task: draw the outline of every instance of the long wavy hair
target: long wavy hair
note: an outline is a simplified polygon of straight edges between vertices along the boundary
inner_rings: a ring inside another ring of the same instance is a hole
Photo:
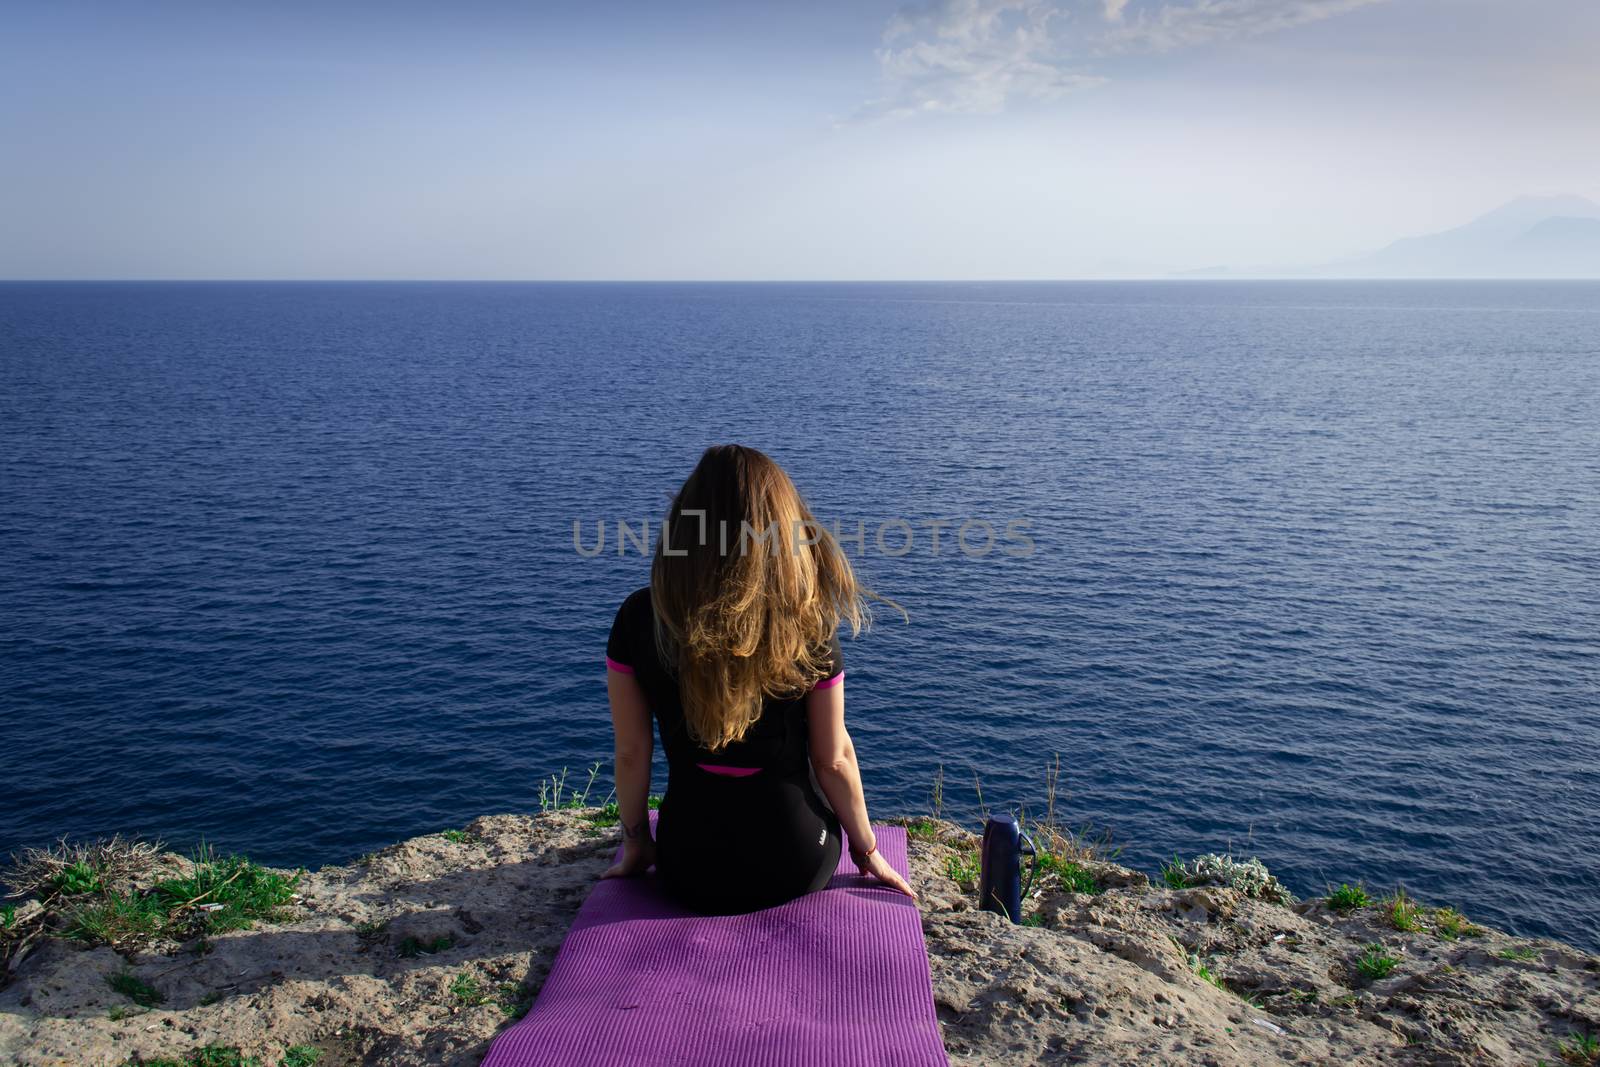
[[[830,641],[842,622],[848,621],[853,637],[871,622],[867,598],[882,599],[858,584],[849,561],[831,532],[817,522],[788,475],[769,456],[739,444],[709,447],[672,502],[655,550],[650,581],[660,661],[674,669],[690,737],[713,753],[739,741],[762,714],[765,698],[797,699],[827,673]]]

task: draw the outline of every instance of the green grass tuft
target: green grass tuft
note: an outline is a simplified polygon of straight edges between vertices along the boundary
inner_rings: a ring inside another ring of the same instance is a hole
[[[906,819],[903,824],[909,838],[932,841],[938,839],[940,831],[939,823],[934,819],[923,817]]]
[[[106,977],[107,984],[116,992],[129,998],[142,1007],[154,1007],[165,999],[161,992],[141,979],[130,970],[124,970]]]
[[[244,1056],[236,1046],[211,1045],[190,1053],[185,1062],[192,1067],[263,1067],[260,1058]]]
[[[975,886],[980,874],[980,860],[976,851],[954,853],[946,859],[946,875],[965,889]]]
[[[288,1047],[279,1062],[279,1067],[311,1067],[319,1061],[323,1054],[323,1050],[311,1045],[300,1044]]]
[[[280,919],[283,907],[291,902],[302,872],[286,875],[269,871],[241,856],[219,857],[203,843],[193,854],[193,868],[188,874],[162,880],[143,893],[110,891],[102,885],[91,893],[77,893],[65,913],[64,937],[86,943],[117,945],[137,943],[163,933],[177,940],[252,927],[256,921]]]
[[[1421,928],[1420,907],[1407,896],[1403,888],[1397,888],[1394,894],[1382,901],[1386,916],[1395,930],[1406,932],[1415,932]]]
[[[1539,957],[1539,951],[1531,946],[1520,946],[1503,950],[1497,954],[1500,958],[1518,961],[1530,961]]]
[[[422,955],[435,954],[449,949],[454,943],[452,938],[447,935],[441,935],[428,941],[419,940],[415,937],[409,936],[403,939],[397,949],[399,956],[406,958],[415,958]]]
[[[200,934],[212,934],[251,928],[256,921],[278,919],[295,894],[302,872],[285,875],[265,869],[242,856],[219,856],[203,842],[192,854],[194,868],[189,874],[160,881],[149,894],[167,909],[170,921],[184,921],[182,913],[194,908]],[[217,905],[222,908],[200,911],[200,905]]]
[[[467,972],[462,972],[453,980],[448,991],[456,1003],[469,1008],[492,1003],[506,1016],[518,1019],[524,1016],[531,1007],[532,997],[525,994],[520,985],[513,983],[500,983],[492,990],[485,987],[478,978]]]
[[[1219,989],[1226,990],[1227,988],[1219,977],[1215,975],[1197,954],[1185,952],[1190,968],[1197,977]]]
[[[617,825],[620,821],[620,810],[618,804],[614,801],[608,803],[593,811],[585,813],[584,818],[597,827],[611,827]]]
[[[1061,881],[1064,888],[1068,891],[1093,895],[1102,891],[1096,877],[1088,868],[1077,862],[1049,852],[1041,852],[1038,856],[1039,869],[1041,873],[1055,874]]]
[[[123,1067],[265,1067],[257,1056],[246,1056],[233,1045],[206,1045],[205,1048],[198,1048],[180,1059],[172,1059],[164,1056],[159,1059],[143,1059],[139,1057],[123,1062]],[[307,1064],[314,1064],[315,1058],[304,1061],[284,1060],[285,1067],[303,1067]],[[313,1048],[308,1045],[298,1045],[293,1048]],[[316,1049],[311,1050],[320,1056]]]
[[[493,995],[483,989],[476,977],[464,972],[456,977],[449,988],[449,992],[456,1002],[465,1006],[477,1006],[493,999]]]
[[[100,899],[78,903],[66,912],[66,921],[63,937],[87,943],[116,945],[144,940],[160,932],[166,921],[166,911],[150,897],[109,894]]]
[[[471,834],[465,831],[457,829],[448,829],[441,832],[440,836],[451,843],[462,844],[471,842],[476,839]]]
[[[1327,906],[1334,911],[1344,913],[1369,906],[1372,902],[1364,887],[1360,884],[1352,885],[1345,883],[1334,889],[1330,889],[1326,899]]]
[[[1162,882],[1170,889],[1184,889],[1190,886],[1190,880],[1183,861],[1175,854],[1172,859],[1162,863],[1160,875]]]
[[[51,879],[51,887],[63,895],[75,895],[101,892],[103,888],[100,872],[92,865],[82,860],[66,866]]]
[[[1437,933],[1440,938],[1447,941],[1454,941],[1463,937],[1477,937],[1483,934],[1483,929],[1467,920],[1456,908],[1442,907],[1434,910],[1433,917]]]
[[[1600,1040],[1592,1034],[1574,1035],[1562,1040],[1558,1045],[1559,1052],[1564,1062],[1581,1067],[1589,1067],[1600,1061]]]
[[[533,997],[529,994],[517,983],[502,983],[497,987],[495,1000],[503,1014],[513,1019],[520,1019],[527,1014],[533,1004]]]
[[[1374,981],[1388,976],[1398,964],[1399,960],[1386,954],[1381,945],[1373,944],[1357,959],[1356,968],[1361,977],[1369,981]]]

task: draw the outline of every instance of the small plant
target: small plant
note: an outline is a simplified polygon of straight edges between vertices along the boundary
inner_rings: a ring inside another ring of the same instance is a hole
[[[575,792],[569,806],[576,807],[582,807],[587,806],[587,798],[601,766],[600,761],[596,761],[590,768],[588,778],[582,793]]]
[[[609,802],[601,807],[584,815],[585,819],[597,827],[611,827],[617,825],[620,821],[620,810],[617,802]]]
[[[355,928],[355,932],[360,940],[369,943],[382,939],[388,931],[389,919],[361,922]]]
[[[107,1016],[108,1020],[118,1022],[144,1014],[148,1009],[140,1007],[130,1007],[126,1005],[118,1004],[108,1009]]]
[[[944,788],[944,771],[942,762],[940,762],[935,773],[930,794],[930,805],[934,818],[941,818]]]
[[[164,846],[158,841],[130,841],[117,836],[90,842],[70,843],[63,837],[58,844],[47,848],[28,847],[14,856],[2,879],[16,896],[36,896],[45,898],[70,886],[68,892],[97,892],[104,886],[124,882],[151,869]],[[91,889],[82,887],[99,883]]]
[[[197,1002],[199,1006],[209,1006],[218,1003],[224,999],[224,994],[220,991],[216,990],[212,990],[203,995]]]
[[[1443,940],[1454,941],[1462,937],[1473,937],[1482,936],[1483,928],[1469,922],[1457,909],[1442,906],[1434,911],[1433,916],[1438,936]]]
[[[111,989],[133,1001],[142,1007],[153,1007],[165,999],[163,994],[158,990],[141,979],[130,970],[126,970],[107,976],[106,980]]]
[[[1095,875],[1087,868],[1078,862],[1064,858],[1049,852],[1041,852],[1038,857],[1039,868],[1041,872],[1055,874],[1061,881],[1064,889],[1071,892],[1094,895],[1100,892],[1101,888]]]
[[[1357,959],[1356,967],[1359,974],[1368,981],[1374,981],[1388,976],[1398,964],[1399,960],[1385,953],[1381,945],[1373,944]]]
[[[279,1062],[279,1067],[311,1067],[319,1061],[323,1053],[321,1049],[311,1045],[299,1044],[287,1048]]]
[[[1161,881],[1170,889],[1181,889],[1188,888],[1191,884],[1183,862],[1178,856],[1174,855],[1171,860],[1163,862],[1161,869]]]
[[[1197,954],[1186,953],[1190,968],[1197,977],[1219,989],[1226,990],[1226,986],[1208,967]]]
[[[1371,904],[1371,900],[1364,887],[1360,884],[1352,885],[1343,882],[1338,888],[1329,890],[1326,900],[1327,906],[1333,911],[1344,913],[1366,907]]]
[[[647,799],[647,808],[651,810],[659,810],[663,798],[661,795],[651,794]]]
[[[79,861],[62,868],[52,879],[51,886],[56,892],[66,896],[101,892],[104,887],[98,871],[87,862]]]
[[[908,836],[915,839],[924,840],[937,840],[939,833],[939,823],[931,818],[920,817],[906,820],[904,824]]]
[[[469,1007],[481,1005],[492,999],[492,995],[484,991],[477,979],[469,973],[464,972],[456,977],[449,988],[449,992],[458,1004]]]
[[[440,836],[451,843],[462,844],[475,840],[472,834],[465,831],[457,829],[448,829],[441,832]]]
[[[1538,950],[1530,946],[1519,946],[1503,950],[1497,954],[1502,959],[1527,962],[1538,958],[1539,954]]]
[[[1395,930],[1406,932],[1413,932],[1420,929],[1420,909],[1416,903],[1407,896],[1403,888],[1397,888],[1394,894],[1383,901],[1386,916]]]
[[[0,911],[0,931],[6,931],[12,929],[15,923],[16,909],[15,905],[5,905]]]
[[[567,767],[563,766],[559,778],[553,773],[550,778],[551,802],[551,807],[559,809],[562,804],[562,798],[567,772]],[[543,789],[541,798],[543,802]]]
[[[436,954],[452,947],[454,939],[447,935],[440,935],[430,940],[424,941],[412,936],[405,937],[397,948],[398,954],[404,958],[415,958],[422,955]]]
[[[210,1045],[190,1053],[184,1062],[187,1067],[263,1067],[260,1058],[243,1055],[238,1048],[233,1046]]]
[[[1558,1044],[1559,1053],[1566,1063],[1586,1067],[1600,1061],[1600,1040],[1592,1034],[1577,1035],[1573,1034]]]
[[[255,921],[279,919],[283,907],[292,901],[301,872],[286,876],[261,867],[240,856],[218,857],[203,844],[194,854],[192,870],[186,875],[165,879],[143,893],[102,890],[95,896],[75,903],[67,912],[63,936],[88,943],[118,945],[137,943],[164,932],[177,939],[251,927]]]
[[[553,773],[540,782],[540,811],[558,810],[565,808],[580,808],[586,806],[586,798],[601,765],[598,761],[590,769],[589,778],[581,794],[574,788],[569,790],[566,783],[568,768],[564,765],[559,775]]]
[[[139,942],[157,934],[166,923],[166,914],[158,902],[147,896],[124,896],[120,894],[109,894],[98,900],[93,899],[74,905],[65,913],[66,923],[63,937],[91,944],[119,945]]]
[[[514,1019],[521,1019],[532,1007],[533,998],[523,991],[522,987],[515,983],[502,983],[497,987],[495,1000],[503,1014]]]
[[[1282,904],[1293,904],[1294,898],[1258,858],[1240,861],[1229,855],[1207,854],[1197,857],[1182,868],[1190,885],[1218,885],[1235,889],[1250,897]]]
[[[980,875],[980,866],[978,854],[974,851],[957,853],[946,858],[946,875],[965,889],[975,885]]]

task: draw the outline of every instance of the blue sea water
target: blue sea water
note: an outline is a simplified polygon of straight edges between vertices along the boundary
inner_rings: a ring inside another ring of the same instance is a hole
[[[1528,283],[1172,283],[1067,284],[8,284],[0,287],[0,850],[113,830],[211,842],[274,864],[316,866],[487,813],[537,809],[540,777],[610,757],[601,650],[617,603],[647,579],[648,562],[614,526],[655,522],[706,444],[739,440],[783,462],[821,517],[867,537],[848,547],[867,583],[906,606],[846,646],[848,711],[874,816],[923,810],[942,761],[946,811],[977,826],[976,776],[988,807],[1043,806],[1047,765],[1060,753],[1065,819],[1110,830],[1136,866],[1211,849],[1259,855],[1300,894],[1356,878],[1463,908],[1471,917],[1600,949],[1600,716],[1600,285]],[[966,555],[953,536],[966,520],[970,548],[1019,521],[1034,551]]]

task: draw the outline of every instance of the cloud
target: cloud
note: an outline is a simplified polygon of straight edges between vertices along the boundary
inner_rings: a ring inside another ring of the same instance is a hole
[[[1108,32],[1101,49],[1116,52],[1166,52],[1227,40],[1260,35],[1335,17],[1385,0],[1194,0],[1188,3],[1170,3],[1139,11],[1133,19],[1121,19],[1122,25]],[[1107,0],[1107,15],[1114,0]]]
[[[1072,69],[1058,51],[1049,25],[1059,12],[1045,0],[946,0],[926,8],[902,10],[891,19],[878,54],[885,94],[863,106],[856,118],[902,117],[931,112],[988,113],[1000,111],[1013,98],[1048,99],[1101,83],[1103,78]]]
[[[934,0],[925,6],[903,9],[890,18],[878,53],[882,94],[859,108],[854,120],[897,118],[933,113],[995,113],[1017,100],[1047,100],[1103,84],[1109,79],[1092,68],[1109,57],[1166,52],[1277,31],[1338,16],[1384,0],[1179,0],[1157,4],[1138,0]]]

